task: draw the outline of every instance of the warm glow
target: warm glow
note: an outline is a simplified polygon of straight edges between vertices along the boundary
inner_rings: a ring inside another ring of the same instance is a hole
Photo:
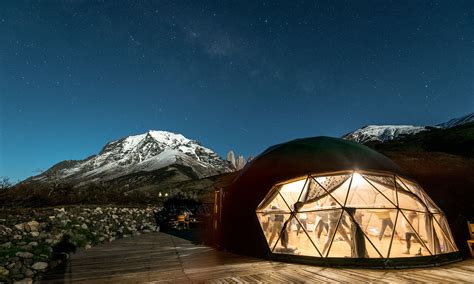
[[[364,180],[364,179],[359,173],[355,172],[354,171],[352,178],[352,186],[357,186],[361,184]]]
[[[298,193],[298,194],[302,191],[303,187],[305,184],[305,179],[304,179],[302,180],[301,180],[285,184],[284,184],[280,190],[280,192],[285,193],[289,192],[290,193]]]
[[[352,175],[346,174],[311,177],[277,185],[272,188],[280,193],[269,195],[256,212],[269,247],[273,253],[311,256],[315,257],[388,258],[427,256],[455,252],[457,248],[454,242],[445,217],[442,213],[417,184],[406,181],[411,190],[402,188],[401,177],[388,178],[377,173],[359,173],[354,171]],[[396,180],[399,184],[401,191],[397,194]]]

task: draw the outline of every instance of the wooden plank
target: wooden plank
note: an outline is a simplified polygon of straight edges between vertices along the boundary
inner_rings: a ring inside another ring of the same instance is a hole
[[[58,271],[49,272],[40,283],[187,283],[191,282],[210,283],[287,282],[348,282],[353,283],[372,282],[474,282],[474,260],[469,260],[440,267],[397,270],[369,269],[340,269],[269,261],[218,251],[202,245],[195,245],[185,240],[161,233],[151,233],[136,237],[118,240],[81,251],[72,256],[71,260],[64,272]]]

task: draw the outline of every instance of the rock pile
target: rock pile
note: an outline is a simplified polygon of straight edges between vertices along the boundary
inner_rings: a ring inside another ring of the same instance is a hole
[[[94,245],[124,237],[134,236],[157,230],[153,217],[153,208],[89,207],[72,207],[70,208],[45,208],[32,210],[0,211],[0,283],[4,282],[9,283],[21,280],[29,282],[39,278],[44,271],[57,265],[65,256],[76,248],[83,248],[87,249]]]

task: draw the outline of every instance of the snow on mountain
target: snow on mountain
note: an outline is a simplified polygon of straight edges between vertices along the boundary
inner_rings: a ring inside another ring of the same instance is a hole
[[[422,131],[426,131],[431,127],[427,126],[399,125],[368,125],[347,134],[342,137],[343,139],[355,141],[361,143],[376,141],[383,142],[396,139],[408,135],[412,135]],[[460,125],[471,122],[474,122],[474,112],[465,116],[459,118],[453,119],[447,122],[439,124],[435,126],[430,126],[433,127],[448,128]]]
[[[369,125],[350,133],[346,134],[341,138],[348,140],[352,140],[361,143],[365,143],[371,141],[378,141],[383,142],[395,139],[401,136],[415,134],[421,131],[427,130],[427,128],[423,126],[403,125]]]
[[[447,122],[436,125],[443,128],[448,128],[464,124],[472,122],[474,122],[474,113],[470,113],[470,114],[457,118],[452,119]]]
[[[189,167],[199,177],[209,176],[231,171],[230,165],[211,150],[202,146],[198,142],[189,139],[180,134],[164,131],[151,131],[146,133],[123,138],[106,144],[99,154],[80,161],[65,161],[57,164],[38,176],[27,179],[25,182],[46,182],[52,179],[56,179],[70,184],[79,183],[83,184],[92,181],[100,180],[105,181],[126,175],[143,171],[152,171],[176,164]]]

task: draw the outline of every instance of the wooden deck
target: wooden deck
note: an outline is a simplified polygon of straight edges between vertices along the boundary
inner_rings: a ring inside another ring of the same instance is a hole
[[[474,259],[439,267],[415,269],[393,270],[353,269],[341,269],[275,262],[242,256],[219,251],[202,245],[195,245],[186,240],[162,233],[151,233],[136,237],[122,239],[94,247],[88,250],[81,251],[73,255],[67,266],[54,270],[45,276],[42,283],[111,283],[176,282],[236,283],[249,282],[283,283],[294,282],[419,282],[454,282],[474,282]]]

